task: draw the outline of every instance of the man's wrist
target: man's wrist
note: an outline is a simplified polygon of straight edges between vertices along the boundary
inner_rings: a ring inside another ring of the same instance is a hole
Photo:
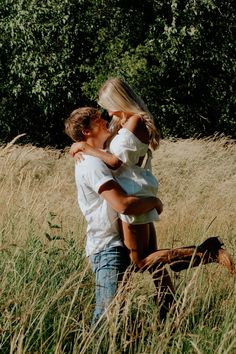
[[[160,214],[161,214],[163,210],[163,204],[159,198],[156,198],[156,209],[159,215]]]

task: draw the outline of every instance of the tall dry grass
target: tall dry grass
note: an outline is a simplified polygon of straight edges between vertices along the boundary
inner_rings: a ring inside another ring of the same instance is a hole
[[[118,295],[111,307],[109,318],[95,331],[88,326],[93,308],[93,276],[84,255],[85,231],[86,226],[77,206],[73,162],[66,153],[54,150],[9,144],[0,148],[0,204],[1,208],[0,223],[0,267],[2,275],[0,283],[0,353],[178,353],[236,353],[235,324],[236,317],[235,280],[221,267],[214,264],[172,275],[177,289],[177,303],[176,310],[164,325],[157,322],[158,311],[152,300],[154,289],[149,275],[133,275],[126,285],[126,291]],[[220,139],[163,141],[159,150],[154,154],[153,169],[160,182],[160,196],[165,206],[161,219],[156,225],[159,247],[199,243],[210,235],[219,235],[235,259],[236,145],[225,138]],[[121,314],[118,309],[120,297],[125,298],[125,305]]]
[[[38,148],[31,146],[20,147],[20,146],[11,145],[1,148],[0,153],[0,162],[1,166],[0,185],[1,197],[0,204],[2,212],[0,221],[2,237],[1,238],[2,246],[6,246],[12,243],[20,244],[27,239],[28,235],[36,232],[38,238],[44,239],[47,232],[52,232],[49,222],[59,225],[63,232],[77,233],[78,227],[82,227],[84,223],[78,211],[73,171],[73,162],[67,155],[55,150]]]
[[[235,244],[236,187],[236,148],[235,143],[231,142],[224,138],[214,140],[210,139],[200,140],[178,140],[174,142],[166,141],[162,142],[161,149],[156,153],[153,163],[155,176],[158,176],[160,183],[160,195],[165,205],[165,210],[163,214],[161,223],[157,225],[157,230],[162,244],[180,244],[184,242],[197,242],[212,234],[220,235],[224,240],[228,247],[234,248]]]

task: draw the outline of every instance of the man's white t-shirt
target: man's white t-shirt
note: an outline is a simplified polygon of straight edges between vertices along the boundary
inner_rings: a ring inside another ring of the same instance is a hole
[[[113,210],[102,196],[98,192],[101,186],[110,180],[115,180],[111,173],[111,172],[104,162],[97,158],[92,156],[84,155],[84,160],[75,164],[75,177],[77,189],[79,206],[87,222],[87,231],[86,254],[88,256],[101,251],[110,247],[123,246],[123,244],[120,237],[118,225],[118,216],[117,212]]]

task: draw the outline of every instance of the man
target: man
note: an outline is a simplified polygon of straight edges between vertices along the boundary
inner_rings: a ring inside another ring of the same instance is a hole
[[[121,240],[118,222],[118,213],[138,215],[146,212],[151,209],[156,208],[159,214],[162,212],[162,203],[159,199],[154,197],[140,198],[126,195],[114,179],[109,169],[100,159],[90,156],[84,156],[84,160],[76,164],[75,171],[78,194],[78,200],[81,210],[87,221],[87,231],[86,254],[89,258],[96,277],[96,305],[92,323],[94,323],[99,319],[113,299],[117,290],[118,284],[122,279],[124,273],[130,263],[129,257]],[[70,116],[65,123],[66,132],[74,141],[85,141],[95,147],[103,149],[105,143],[111,134],[107,128],[107,122],[101,118],[99,113],[95,109],[86,107],[74,111]]]
[[[145,213],[155,207],[159,215],[163,208],[162,203],[159,198],[153,197],[141,198],[126,195],[113,177],[108,167],[99,159],[92,156],[84,155],[83,160],[76,164],[75,171],[79,205],[87,221],[87,233],[86,254],[89,258],[96,277],[96,305],[92,322],[95,323],[105,312],[115,295],[120,281],[130,262],[129,257],[122,242],[118,222],[118,213],[130,215],[137,215]],[[160,267],[168,263],[175,272],[193,266],[215,262],[225,265],[231,273],[235,270],[231,259],[227,252],[221,248],[222,244],[216,236],[207,240],[198,247],[192,246],[179,248],[171,250],[161,250],[156,252],[156,260],[154,264],[151,256],[150,267]],[[112,136],[107,127],[107,123],[95,108],[85,107],[73,111],[65,123],[66,133],[75,141],[83,141],[96,148],[103,149],[106,141]],[[164,270],[160,272],[160,285],[163,291],[163,305],[160,311],[163,318],[173,302],[173,293],[174,289],[168,273]]]

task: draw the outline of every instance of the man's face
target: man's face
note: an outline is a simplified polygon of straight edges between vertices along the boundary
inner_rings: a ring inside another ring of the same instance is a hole
[[[91,135],[96,138],[96,137],[100,137],[100,139],[103,135],[107,139],[111,134],[108,129],[108,122],[99,115],[95,118],[91,120],[89,128],[90,132]]]

